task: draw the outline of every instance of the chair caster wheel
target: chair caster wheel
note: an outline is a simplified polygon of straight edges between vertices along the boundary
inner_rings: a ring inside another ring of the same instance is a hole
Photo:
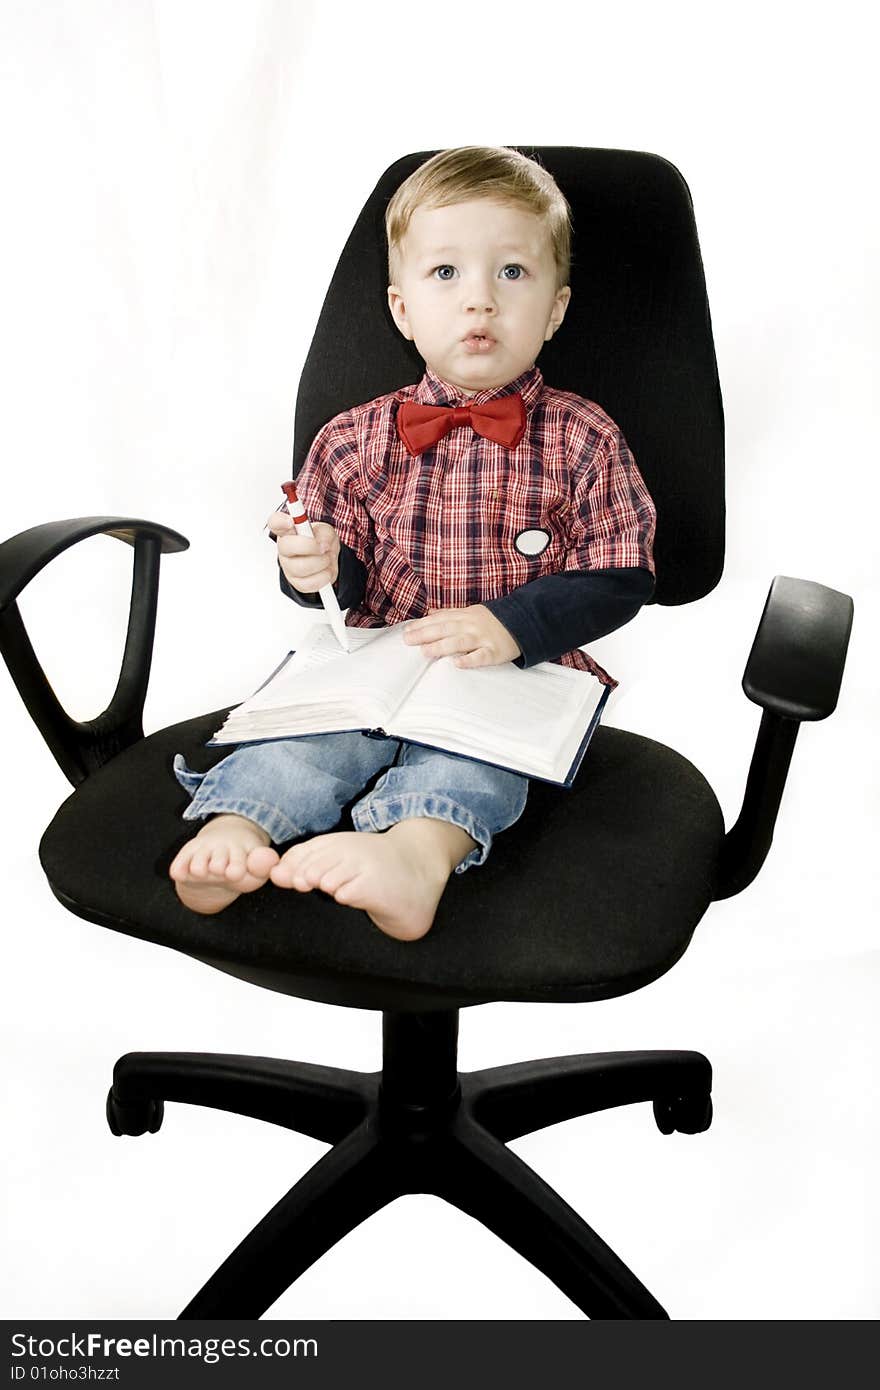
[[[107,1122],[112,1133],[116,1136],[137,1136],[147,1132],[156,1133],[161,1126],[164,1114],[164,1103],[162,1099],[146,1098],[123,1104],[116,1098],[112,1086],[107,1096],[106,1111]]]
[[[713,1111],[711,1095],[705,1094],[679,1097],[655,1099],[653,1103],[654,1118],[661,1133],[668,1134],[675,1132],[691,1134],[703,1132],[711,1126]]]

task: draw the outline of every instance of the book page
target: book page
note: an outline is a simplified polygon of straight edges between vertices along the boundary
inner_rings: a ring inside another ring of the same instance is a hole
[[[562,776],[567,771],[585,729],[602,696],[605,687],[593,676],[547,662],[523,671],[509,663],[488,667],[466,669],[456,668],[449,657],[436,660],[411,695],[392,732],[504,764],[529,765],[536,775]]]
[[[408,647],[402,640],[403,625],[376,629],[348,629],[351,652],[344,653],[328,625],[315,625],[292,656],[255,694],[232,711],[215,740],[224,742],[335,729],[383,727],[425,669],[426,659],[418,647]]]

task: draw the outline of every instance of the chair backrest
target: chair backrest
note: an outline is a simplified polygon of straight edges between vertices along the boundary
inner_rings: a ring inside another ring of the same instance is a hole
[[[571,205],[574,229],[571,303],[561,330],[537,359],[548,384],[596,400],[622,428],[658,508],[655,602],[677,605],[706,595],[720,579],[724,552],[723,413],[704,277],[689,188],[675,166],[655,155],[628,151],[562,147],[519,147],[550,170]],[[302,374],[296,409],[293,473],[296,477],[318,428],[336,413],[420,379],[424,364],[393,324],[385,297],[387,281],[384,212],[391,195],[407,175],[435,151],[425,151],[398,159],[381,177],[354,226],[334,273]]]

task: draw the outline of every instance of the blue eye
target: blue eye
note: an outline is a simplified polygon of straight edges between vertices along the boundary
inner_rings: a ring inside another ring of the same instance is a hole
[[[525,272],[522,266],[518,264],[509,264],[504,266],[501,272],[502,278],[509,280],[517,280],[523,277]]]
[[[453,278],[455,271],[455,267],[445,264],[436,267],[433,272],[435,277],[442,281],[447,281]]]

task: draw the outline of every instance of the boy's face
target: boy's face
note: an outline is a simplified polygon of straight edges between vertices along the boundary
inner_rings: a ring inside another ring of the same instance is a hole
[[[406,338],[414,341],[427,366],[442,379],[469,394],[501,387],[533,366],[543,342],[550,339],[562,320],[570,297],[570,288],[556,289],[556,267],[548,230],[542,218],[526,210],[484,198],[438,208],[416,208],[399,251],[397,282],[387,289],[393,319]]]

